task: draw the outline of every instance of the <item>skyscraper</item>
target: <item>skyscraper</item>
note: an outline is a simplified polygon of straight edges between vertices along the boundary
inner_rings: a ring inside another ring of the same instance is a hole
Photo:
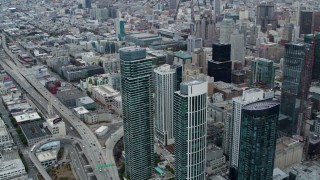
[[[233,32],[235,27],[234,23],[234,19],[224,18],[221,23],[220,26],[220,43],[226,44],[230,44],[230,39],[231,35]]]
[[[167,64],[166,64],[154,69],[154,80],[155,80],[154,84],[155,88],[155,137],[165,146],[169,145],[174,143],[173,130],[173,96],[176,89],[176,69]]]
[[[233,174],[234,171],[237,171],[239,164],[239,154],[240,140],[240,136],[242,120],[242,108],[247,105],[260,101],[263,101],[268,99],[273,98],[273,92],[265,92],[262,90],[257,88],[254,88],[243,91],[243,96],[237,97],[232,99],[233,103],[232,119],[231,124],[231,130],[230,134],[232,134],[232,141],[230,151],[230,157],[229,155],[230,161],[230,174],[232,177],[231,179],[235,178],[237,174]]]
[[[230,59],[231,47],[231,45],[229,44],[213,43],[212,48],[212,60],[208,60],[208,76],[213,77],[214,77],[215,81],[221,81],[229,83],[231,82],[231,75],[232,63]]]
[[[152,91],[152,59],[146,57],[146,48],[128,47],[119,49],[120,58],[121,80],[122,105],[123,109],[124,144],[125,156],[125,168],[126,176],[130,177],[130,179],[147,179],[151,178],[154,164],[153,160],[154,150],[153,106]]]
[[[257,58],[251,62],[250,84],[251,87],[257,87],[262,88],[273,89],[274,87],[275,69],[273,63],[273,61],[267,59],[261,58]]]
[[[256,20],[256,24],[259,25],[261,25],[261,31],[266,33],[268,24],[272,24],[272,28],[275,29],[277,25],[277,20],[274,16],[274,5],[271,3],[261,3],[261,4],[257,6]]]
[[[123,40],[122,39],[125,35],[125,26],[124,28],[125,21],[121,18],[117,18],[115,21],[115,29],[117,37],[119,40]]]
[[[265,101],[261,102],[258,102],[247,105],[242,108],[242,117],[240,138],[239,161],[239,165],[237,175],[237,179],[251,179],[268,180],[272,179],[273,174],[274,160],[276,146],[277,124],[279,116],[279,103],[276,101]]]
[[[214,7],[215,15],[218,16],[221,14],[221,0],[214,0]]]
[[[313,12],[311,11],[300,11],[300,18],[299,22],[300,28],[300,35],[303,34],[311,34],[312,32],[312,26]]]
[[[236,30],[231,34],[230,38],[231,46],[231,60],[236,60],[242,62],[243,66],[244,65],[245,53],[245,47],[244,34],[240,34],[238,30]]]
[[[180,91],[175,92],[174,97],[174,118],[175,154],[175,162],[176,168],[175,177],[177,180],[194,179],[205,179],[206,173],[206,146],[207,124],[207,82],[200,80],[189,80],[181,83]]]
[[[313,57],[314,61],[313,64],[312,79],[315,80],[320,80],[320,33],[316,33],[316,34],[305,35],[304,40],[307,43],[312,44],[313,39],[314,41],[314,52]]]
[[[211,11],[207,10],[205,10],[204,9],[203,14],[200,19],[196,20],[195,21],[194,29],[195,33],[195,36],[202,38],[204,47],[207,47],[211,45],[215,38],[215,21]]]
[[[281,92],[281,101],[280,112],[285,115],[289,116],[291,119],[291,123],[288,127],[288,133],[292,134],[296,134],[300,135],[301,131],[300,131],[303,126],[303,121],[307,118],[308,114],[306,110],[308,107],[308,95],[311,82],[312,68],[312,45],[305,43],[289,43],[285,45],[285,49],[283,75],[282,85]]]

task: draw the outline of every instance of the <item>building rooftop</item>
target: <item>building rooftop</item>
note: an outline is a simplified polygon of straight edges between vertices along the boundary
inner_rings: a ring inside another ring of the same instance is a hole
[[[100,85],[102,86],[94,87],[94,90],[106,97],[111,97],[115,96],[119,94],[119,92],[115,90],[111,87],[108,85]]]
[[[36,156],[40,162],[46,161],[50,160],[55,159],[57,158],[58,150],[56,149],[52,150],[46,151],[37,152],[36,155]]]
[[[57,149],[55,148],[60,147],[60,141],[54,141],[47,143],[38,148],[36,152],[46,151],[50,149]]]
[[[18,159],[8,160],[10,161],[4,161],[0,162],[0,174],[6,174],[11,171],[15,171],[19,169],[24,169],[24,166],[20,158],[16,158]]]
[[[4,136],[8,135],[8,131],[5,124],[4,125],[4,121],[0,118],[0,137],[3,136]]]
[[[56,96],[57,96],[58,99],[63,102],[65,101],[78,99],[79,98],[87,96],[83,93],[83,92],[79,90],[74,88],[75,89],[67,89],[62,91],[58,91]]]
[[[80,107],[74,108],[74,111],[78,114],[80,115],[89,113],[89,112],[85,107],[81,106]]]
[[[83,105],[86,104],[91,104],[96,102],[91,98],[87,96],[83,97],[82,97],[76,100]]]
[[[20,113],[14,113],[13,116],[17,122],[17,123],[21,123],[23,122],[37,120],[41,119],[41,118],[37,112],[22,112]]]
[[[176,53],[175,51],[174,56],[179,58],[182,59],[191,59],[192,58],[191,54],[181,51],[177,52]]]
[[[276,169],[273,169],[273,178],[271,179],[276,180],[281,180],[285,179],[289,177],[290,176],[278,168],[274,168]]]
[[[21,129],[25,135],[27,139],[33,139],[46,136],[51,135],[51,132],[47,129],[49,128],[43,128],[43,123],[46,121],[40,120],[38,121],[33,121],[26,123],[20,125]]]
[[[7,107],[8,111],[13,112],[11,111],[16,111],[27,110],[32,109],[31,105],[26,102],[24,103],[13,104],[8,106]]]
[[[165,64],[163,65],[158,67],[154,69],[154,72],[159,73],[165,73],[163,74],[171,73],[175,73],[175,69],[171,68],[171,65],[167,64]]]
[[[259,102],[253,103],[243,107],[243,109],[248,110],[263,110],[271,108],[276,106],[280,104],[279,102],[275,101],[262,101],[264,102]]]
[[[139,33],[135,34],[130,34],[129,36],[140,39],[150,38],[159,37],[158,35],[146,33]]]
[[[279,138],[277,139],[276,148],[276,153],[274,154],[278,154],[283,153],[294,147],[299,146],[303,146],[303,144],[299,142],[299,141],[289,137],[284,137],[286,136]]]
[[[304,161],[306,162],[303,162],[285,170],[285,172],[289,174],[289,172],[290,172],[300,178],[297,179],[308,180],[312,180],[319,179],[320,170],[320,166],[318,162]]]

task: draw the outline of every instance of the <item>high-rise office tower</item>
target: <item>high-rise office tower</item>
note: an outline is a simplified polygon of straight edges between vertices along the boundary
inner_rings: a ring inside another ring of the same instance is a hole
[[[232,63],[230,59],[231,47],[231,45],[229,44],[213,43],[212,48],[212,60],[208,60],[208,76],[213,77],[214,77],[215,81],[221,81],[229,83],[231,82],[231,75]]]
[[[314,41],[314,53],[313,57],[314,61],[313,64],[312,79],[315,80],[320,80],[320,33],[316,33],[316,34],[305,35],[304,37],[304,41],[307,43],[312,44],[313,39]]]
[[[190,35],[189,34],[187,41],[187,52],[191,54],[195,49],[203,48],[202,47],[202,39],[198,37]]]
[[[224,18],[221,23],[220,26],[220,43],[229,44],[230,44],[230,37],[234,30],[235,29],[234,20],[229,18]]]
[[[289,43],[285,45],[285,52],[283,66],[283,76],[281,92],[281,101],[280,112],[285,115],[289,116],[291,118],[291,122],[288,126],[288,133],[295,135],[296,134],[303,134],[303,123],[308,117],[308,112],[306,111],[308,107],[308,95],[311,82],[312,68],[312,45],[305,43]]]
[[[274,93],[270,91],[266,91],[266,92],[260,89],[256,88],[254,88],[243,91],[243,95],[232,99],[233,103],[232,119],[231,124],[231,130],[230,134],[232,135],[232,139],[229,157],[230,159],[230,173],[231,179],[233,179],[238,176],[236,174],[239,164],[239,156],[240,140],[240,136],[242,120],[242,108],[247,105],[260,101],[262,101],[273,98]]]
[[[261,58],[257,58],[251,62],[250,84],[251,87],[256,87],[265,89],[265,88],[269,89],[273,89],[274,88],[275,68],[274,69],[273,61],[267,59]]]
[[[258,102],[247,105],[242,108],[242,117],[240,138],[239,161],[239,165],[237,173],[237,179],[241,180],[244,179],[251,179],[268,180],[272,179],[273,175],[274,159],[276,146],[277,128],[277,124],[279,116],[279,102],[275,101],[264,101],[262,102]]]
[[[274,4],[270,3],[261,3],[261,4],[257,6],[256,20],[256,24],[259,25],[261,25],[261,31],[266,33],[268,24],[271,24],[273,29],[275,29],[277,26],[277,20],[274,16]]]
[[[215,38],[215,21],[211,11],[207,10],[204,10],[201,19],[195,20],[194,29],[195,33],[195,36],[202,38],[204,47],[207,47],[211,45]]]
[[[121,80],[122,105],[123,109],[124,144],[125,156],[125,169],[126,175],[132,179],[147,179],[151,178],[153,172],[154,160],[153,161],[154,151],[153,105],[152,88],[152,58],[146,58],[146,49],[135,47],[128,47],[119,49],[120,58]]]
[[[214,0],[214,7],[215,15],[218,16],[221,14],[221,0]]]
[[[117,37],[119,40],[123,40],[122,39],[125,35],[125,28],[124,26],[125,22],[122,18],[119,18],[115,19],[115,29]]]
[[[173,96],[176,89],[176,69],[167,64],[165,64],[155,69],[154,70],[155,103],[155,135],[156,139],[160,141],[164,146],[174,143],[173,130]]]
[[[300,11],[300,18],[299,22],[300,28],[300,35],[303,34],[311,34],[312,32],[313,13],[312,11]]]
[[[207,82],[200,80],[189,80],[181,83],[180,91],[175,92],[174,97],[174,126],[175,148],[175,180],[195,179],[204,180],[206,176],[206,147],[207,125]]]
[[[231,60],[236,60],[242,62],[243,66],[244,65],[245,55],[245,47],[244,34],[240,34],[238,30],[235,30],[231,35],[230,39],[231,43]]]

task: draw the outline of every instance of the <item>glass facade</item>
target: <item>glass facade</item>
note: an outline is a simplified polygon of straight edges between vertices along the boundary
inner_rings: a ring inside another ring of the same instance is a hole
[[[232,62],[231,61],[225,62],[220,62],[210,61],[209,59],[208,64],[208,76],[213,77],[214,77],[214,81],[222,81],[227,83],[231,83],[232,66]]]
[[[175,147],[175,162],[176,168],[175,179],[180,180],[204,180],[206,176],[206,147],[207,125],[207,82],[196,81],[192,80],[194,82],[188,81],[181,83],[181,91],[176,92],[174,95],[174,125]],[[188,84],[190,82],[199,84]]]
[[[300,134],[300,130],[302,125],[302,121],[307,115],[307,111],[303,111],[307,108],[307,100],[311,78],[310,78],[312,70],[311,64],[312,60],[311,52],[311,45],[304,43],[290,43],[285,45],[284,65],[283,70],[283,76],[281,92],[281,103],[280,112],[285,115],[289,116],[291,118],[291,122],[288,126],[287,133],[292,134]]]
[[[124,138],[126,176],[133,180],[148,179],[152,177],[154,163],[153,156],[154,152],[153,113],[152,84],[152,58],[144,58],[147,56],[136,55],[139,53],[146,52],[138,48],[134,48],[130,47],[126,48],[120,49],[120,57],[125,57],[120,59],[121,77],[121,88],[122,98],[123,116]],[[132,57],[138,57],[138,56],[142,58],[129,58]]]
[[[268,24],[272,24],[272,28],[275,29],[277,25],[277,20],[274,15],[274,6],[273,4],[269,4],[263,3],[258,6],[257,7],[256,23],[257,25],[261,25],[261,31],[266,33]]]
[[[213,61],[222,62],[227,62],[231,60],[231,44],[227,44],[213,43],[212,48],[212,59]]]
[[[314,46],[314,60],[313,64],[312,79],[315,80],[320,80],[320,32],[319,34],[312,35],[314,34],[305,35],[304,41],[307,43],[311,44],[314,36],[315,43]]]
[[[231,59],[231,45],[229,44],[213,43],[212,48],[212,60],[208,60],[208,76],[213,77],[214,77],[214,81],[222,81],[224,82],[231,83],[232,64]]]
[[[251,87],[256,87],[272,89],[274,88],[274,86],[275,70],[273,65],[273,61],[267,59],[261,58],[256,58],[251,64],[250,84]]]
[[[277,123],[279,115],[279,103],[276,101],[263,101],[244,106],[242,110],[242,118],[240,138],[239,163],[237,175],[237,179],[241,180],[245,179],[256,180],[254,179],[264,180],[268,180],[272,179],[273,175],[274,160],[276,145]]]

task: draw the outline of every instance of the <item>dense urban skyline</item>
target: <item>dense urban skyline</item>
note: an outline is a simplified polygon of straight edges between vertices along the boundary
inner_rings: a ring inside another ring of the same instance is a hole
[[[0,0],[0,179],[24,179],[135,180],[204,180],[208,179],[231,180],[251,179],[256,180],[319,179],[320,159],[320,2],[316,0],[207,0],[191,1],[170,0],[166,1],[146,0],[141,1],[129,0],[110,1],[86,0],[65,1],[29,0]]]

